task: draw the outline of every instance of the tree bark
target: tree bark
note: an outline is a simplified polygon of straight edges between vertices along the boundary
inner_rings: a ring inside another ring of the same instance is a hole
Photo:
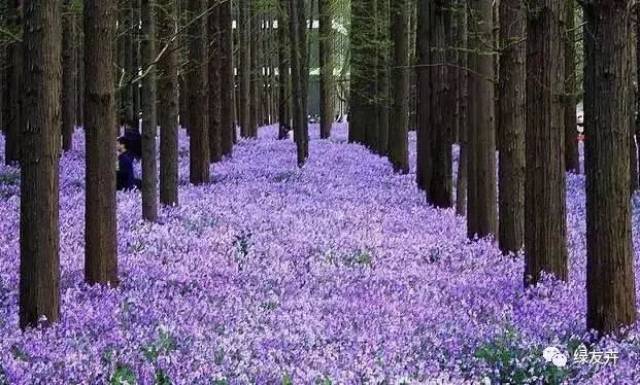
[[[394,0],[391,4],[391,37],[393,44],[393,60],[391,90],[391,101],[392,105],[389,129],[389,158],[396,172],[405,174],[409,172],[408,145],[409,101],[409,74],[408,70],[409,62],[409,3],[405,0]]]
[[[132,1],[126,1],[125,4],[124,9],[122,9],[124,25],[123,27],[124,33],[123,39],[124,51],[124,69],[125,73],[124,80],[128,83],[121,91],[122,107],[123,107],[122,116],[128,123],[132,122],[135,119],[134,114],[134,102],[133,97],[134,87],[138,88],[138,84],[128,84],[131,79],[135,77],[136,73],[136,69],[134,66],[134,54],[135,42]]]
[[[351,0],[351,19],[350,42],[351,46],[350,79],[349,139],[349,143],[357,143],[368,145],[367,133],[376,127],[376,121],[375,106],[372,95],[375,95],[376,85],[375,67],[372,62],[375,58],[375,51],[376,45],[372,43],[375,39],[375,30],[371,27],[375,22],[375,6],[376,0]]]
[[[178,205],[178,172],[179,168],[178,149],[178,96],[177,92],[178,86],[177,73],[178,59],[175,44],[171,39],[177,28],[177,13],[176,0],[160,0],[159,5],[163,12],[158,12],[158,26],[159,40],[163,46],[167,44],[167,51],[160,59],[158,63],[158,121],[160,128],[160,203],[169,206]]]
[[[468,116],[468,68],[466,48],[467,48],[467,29],[468,25],[466,0],[460,0],[457,5],[457,15],[458,31],[457,41],[460,47],[458,55],[458,66],[460,69],[457,73],[458,134],[459,148],[458,169],[456,183],[456,214],[464,216],[466,212],[467,196],[467,135],[469,123]]]
[[[565,163],[566,171],[576,173],[580,173],[579,155],[578,151],[577,132],[576,101],[576,84],[577,80],[575,52],[576,48],[575,41],[575,0],[566,0],[567,4],[566,20],[565,67],[565,90],[566,106],[564,112],[565,138]]]
[[[22,117],[23,109],[22,104],[23,100],[23,42],[13,42],[8,46],[7,55],[7,59],[9,66],[7,70],[8,78],[8,95],[7,105],[9,106],[9,114],[7,118],[6,125],[7,129],[5,133],[5,164],[10,165],[18,163],[20,159],[20,128],[23,123]],[[17,29],[22,26],[23,0],[9,0],[9,13],[8,22],[12,27]]]
[[[637,164],[637,169],[640,178],[640,82],[637,86],[636,95],[636,108],[638,112],[636,116],[636,119],[634,127],[637,149],[638,150],[636,158]],[[636,7],[636,51],[636,79],[640,79],[640,11],[640,7]],[[638,182],[640,188],[640,179]]]
[[[366,47],[369,51],[369,55],[366,56],[367,62],[366,66],[369,67],[370,76],[367,80],[371,91],[363,95],[366,99],[367,111],[371,111],[366,116],[367,123],[364,128],[364,144],[372,151],[376,151],[380,131],[379,110],[379,80],[378,76],[379,72],[379,47],[376,41],[378,34],[377,26],[378,22],[378,8],[382,0],[369,0],[368,13],[369,23],[367,27],[370,31],[370,39],[366,43]]]
[[[77,99],[76,103],[77,109],[76,122],[79,127],[84,127],[84,107],[85,99],[84,95],[85,91],[85,80],[84,45],[85,47],[84,38],[84,26],[82,22],[78,22],[76,33],[77,41],[75,46],[77,70],[76,87],[77,91],[76,93]]]
[[[117,262],[116,181],[116,149],[113,135],[116,115],[114,98],[112,62],[116,23],[116,9],[114,2],[97,1],[84,3],[84,15],[85,49],[84,53],[85,73],[90,75],[85,78],[85,99],[86,163],[85,254],[85,279],[90,284],[109,284],[113,286],[118,284]]]
[[[62,84],[62,150],[67,151],[72,150],[72,141],[76,123],[76,103],[77,99],[76,92],[76,77],[77,69],[75,49],[75,15],[72,7],[71,0],[64,0],[62,31],[62,71],[63,75]]]
[[[41,316],[46,317],[46,323],[53,323],[59,319],[60,309],[59,228],[59,173],[58,168],[60,148],[60,109],[59,100],[61,81],[61,44],[62,40],[60,2],[56,0],[24,0],[24,95],[25,115],[22,129],[21,174],[20,255],[20,327],[37,326]]]
[[[526,45],[525,41],[526,31],[526,17],[525,10],[520,0],[500,0],[500,20],[506,21],[500,27],[500,45],[502,49],[499,66],[499,111],[498,122],[500,137],[499,168],[499,247],[504,254],[516,253],[522,248],[524,240],[524,194],[525,172],[525,138],[526,116],[525,94],[526,80]]]
[[[209,148],[210,162],[216,162],[220,161],[222,157],[221,150],[221,127],[220,122],[221,118],[220,89],[221,71],[220,38],[221,29],[220,26],[220,11],[221,5],[218,5],[209,12],[207,25],[209,44],[208,70],[209,78],[209,103],[208,107],[209,111],[208,131],[209,139]]]
[[[190,66],[187,76],[187,84],[190,132],[190,180],[194,185],[209,183],[209,164],[208,115],[208,92],[206,41],[206,27],[205,18],[200,18],[190,24],[187,34],[190,36],[189,47]],[[201,15],[205,9],[205,0],[189,0],[188,5],[191,18]]]
[[[445,18],[450,3],[445,1],[420,0],[418,4],[418,39],[417,43],[418,59],[418,67],[417,80],[418,96],[417,105],[419,138],[417,150],[420,154],[422,181],[428,202],[437,207],[451,207],[452,201],[452,179],[451,170],[452,164],[450,134],[447,129],[445,111],[448,103],[446,89],[447,76],[445,51],[446,47]]]
[[[156,96],[156,71],[155,62],[156,50],[155,43],[156,39],[155,14],[156,2],[152,0],[141,0],[141,17],[142,23],[141,56],[143,67],[147,72],[144,78],[141,97],[142,115],[142,215],[145,220],[155,222],[158,216],[158,195],[157,190],[158,176],[156,147],[157,125]]]
[[[618,331],[621,326],[632,325],[636,319],[636,306],[632,242],[631,209],[629,195],[629,137],[631,86],[630,29],[629,25],[630,11],[629,2],[620,0],[613,1],[595,0],[590,2],[585,10],[586,25],[585,30],[585,131],[587,136],[585,152],[587,208],[587,327],[605,334]]]
[[[306,98],[308,70],[306,64],[306,19],[304,2],[289,0],[289,28],[292,66],[293,114],[294,119],[293,121],[294,139],[296,143],[297,153],[297,160],[299,168],[303,166],[308,156],[308,132],[306,106]]]
[[[250,21],[250,31],[251,35],[250,44],[250,81],[249,102],[250,106],[249,125],[249,137],[256,138],[259,121],[260,90],[259,85],[261,77],[261,68],[259,68],[259,47],[258,43],[262,32],[261,23],[257,9],[258,5],[253,1],[249,7]]]
[[[566,2],[562,1],[545,0],[536,8],[529,9],[527,28],[527,94],[526,98],[527,112],[527,123],[525,139],[526,162],[525,191],[525,285],[538,283],[542,271],[555,275],[557,279],[566,280],[567,276],[566,222],[565,211],[564,120],[563,116],[565,105],[563,101],[564,90],[564,51],[565,43],[563,39]]]
[[[390,67],[389,62],[390,56],[389,52],[390,48],[390,0],[377,0],[377,40],[378,47],[377,62],[377,89],[376,102],[378,120],[377,125],[377,142],[372,144],[375,152],[382,156],[388,155],[389,135],[390,99],[389,100],[390,86]]]
[[[251,136],[251,42],[251,23],[250,0],[239,0],[239,31],[240,39],[239,49],[240,63],[238,68],[239,72],[239,82],[240,104],[239,108],[241,127],[241,136],[245,138]]]
[[[333,95],[333,71],[334,67],[333,60],[333,33],[332,22],[333,18],[330,0],[318,0],[319,14],[319,33],[320,37],[319,46],[320,72],[320,138],[325,139],[330,138],[333,119],[333,105],[332,101]]]
[[[133,71],[131,75],[132,77],[136,77],[141,67],[141,33],[139,25],[141,18],[141,0],[131,0],[132,12],[132,20],[133,24],[132,35],[133,42],[132,49],[132,67]],[[131,89],[132,95],[133,115],[133,119],[136,123],[140,120],[141,104],[141,91],[139,83],[133,83]]]
[[[471,19],[470,47],[478,51],[469,55],[469,66],[472,72],[469,76],[469,99],[474,101],[470,104],[469,113],[470,125],[467,133],[468,143],[467,171],[468,183],[467,218],[467,233],[469,238],[486,236],[492,234],[496,234],[497,224],[495,137],[494,67],[492,47],[487,47],[485,43],[493,40],[493,12],[491,2],[480,0],[471,0]]]
[[[229,0],[220,4],[220,21],[221,25],[220,32],[220,79],[221,137],[221,151],[223,156],[231,156],[233,147],[233,141],[235,137],[235,125],[234,116],[235,112],[234,93],[235,84],[234,77],[233,42],[233,31],[232,27],[233,19],[232,13],[233,1]]]
[[[279,128],[278,139],[287,139],[291,124],[290,110],[289,106],[290,100],[290,91],[289,87],[290,79],[290,48],[288,38],[288,25],[289,21],[287,16],[288,10],[288,0],[280,0],[278,14],[278,54],[279,58],[278,77],[279,81],[278,112]]]

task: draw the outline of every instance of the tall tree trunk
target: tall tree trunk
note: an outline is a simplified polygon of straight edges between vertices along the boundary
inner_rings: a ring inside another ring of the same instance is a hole
[[[468,116],[468,86],[467,55],[466,51],[467,45],[467,29],[468,25],[466,0],[459,0],[457,4],[457,22],[458,26],[457,30],[458,34],[456,39],[460,48],[458,55],[458,66],[460,69],[457,73],[457,79],[458,129],[459,150],[458,165],[456,184],[456,214],[464,216],[466,212],[467,196],[467,135],[469,123]]]
[[[261,24],[257,10],[258,5],[253,0],[249,8],[251,22],[249,24],[251,28],[250,51],[250,94],[249,137],[253,138],[257,137],[257,130],[259,123],[259,108],[260,100],[258,83],[261,76],[259,68],[259,47],[258,43],[262,29],[261,28]]]
[[[160,203],[169,206],[178,205],[178,171],[179,167],[178,150],[178,96],[177,92],[178,86],[177,74],[178,58],[175,43],[171,40],[177,28],[177,13],[176,0],[159,0],[159,5],[163,12],[158,12],[158,26],[159,40],[163,46],[167,45],[167,50],[158,63],[158,121],[160,128]]]
[[[134,67],[134,52],[135,42],[132,1],[126,1],[122,11],[124,24],[123,28],[124,32],[123,41],[124,56],[125,85],[121,92],[122,108],[123,106],[122,117],[129,123],[134,120],[134,106],[133,93],[134,87],[138,88],[138,84],[129,84],[129,81],[136,76],[136,70]]]
[[[194,184],[209,183],[209,162],[208,117],[208,85],[206,59],[207,61],[206,46],[206,18],[199,18],[190,24],[188,33],[190,37],[189,46],[190,68],[187,77],[187,86],[189,110],[190,138],[190,181]],[[189,0],[188,5],[191,18],[199,17],[205,10],[205,0]]]
[[[527,28],[527,94],[526,98],[527,112],[526,142],[525,211],[525,284],[536,284],[542,271],[555,275],[558,279],[565,280],[567,276],[566,222],[565,213],[564,120],[563,114],[565,106],[561,97],[564,93],[564,50],[565,44],[563,39],[566,2],[562,1],[544,0],[537,8],[529,9]]]
[[[294,137],[297,149],[297,160],[299,168],[303,166],[308,156],[308,132],[306,106],[306,77],[308,77],[308,71],[306,65],[306,19],[304,2],[289,0],[289,27],[292,68],[293,111]]]
[[[636,92],[636,109],[637,113],[634,128],[637,147],[638,152],[636,157],[638,174],[640,174],[640,84],[638,82]],[[636,6],[636,48],[635,52],[636,54],[636,79],[640,79],[640,7]],[[640,185],[640,180],[638,182]]]
[[[375,8],[376,0],[351,0],[351,19],[350,42],[351,46],[350,81],[349,142],[369,145],[367,134],[371,137],[371,130],[375,129],[377,119],[375,105],[372,96],[376,94],[375,69],[374,63],[376,45],[372,43],[375,39],[375,29],[371,27],[375,24]]]
[[[422,179],[428,202],[437,207],[450,207],[452,203],[452,179],[451,170],[452,164],[450,134],[447,130],[445,111],[448,103],[446,89],[447,73],[445,63],[446,38],[445,29],[445,20],[448,10],[449,3],[428,0],[420,0],[418,4],[418,67],[418,78],[417,82],[418,94],[417,106],[419,119],[418,129],[420,133],[418,149],[420,155]]]
[[[241,137],[251,137],[251,68],[251,14],[250,10],[251,6],[250,0],[239,0],[239,32],[240,36],[239,51],[240,60],[239,73],[240,103],[239,107],[241,126]]]
[[[520,0],[500,0],[500,20],[506,21],[500,27],[500,45],[502,49],[499,66],[499,109],[498,122],[500,137],[499,168],[499,246],[504,255],[510,252],[517,253],[523,245],[524,239],[524,194],[525,172],[525,143],[524,139],[526,122],[525,90],[526,84],[526,45],[525,41],[526,27],[526,17],[525,10]]]
[[[390,19],[390,0],[377,0],[377,40],[378,44],[377,67],[377,93],[376,97],[377,103],[377,115],[378,119],[377,130],[377,140],[374,144],[374,148],[377,153],[383,156],[388,155],[389,137],[389,133],[390,101],[389,97],[390,89],[390,67],[389,63],[390,57],[390,27],[389,23]]]
[[[220,82],[221,78],[220,73],[221,68],[220,51],[220,35],[221,31],[220,24],[220,11],[221,5],[218,5],[210,11],[207,22],[209,45],[208,72],[209,76],[209,103],[208,107],[209,111],[208,131],[209,137],[209,153],[211,162],[217,162],[222,159],[221,150],[221,131],[220,120],[221,116],[220,91]]]
[[[587,208],[587,327],[606,334],[618,331],[620,327],[633,324],[636,319],[636,304],[634,274],[634,254],[632,243],[631,210],[628,193],[629,189],[629,124],[631,89],[631,57],[629,37],[630,31],[630,8],[627,1],[594,0],[585,9],[586,26],[585,31],[585,127],[587,138],[585,152]]]
[[[190,125],[188,120],[189,118],[188,97],[187,82],[187,76],[186,71],[179,71],[178,79],[179,111],[179,120],[180,126],[186,130],[187,135],[191,135],[189,129]],[[179,60],[178,64],[178,68],[181,68],[181,61]]]
[[[629,143],[630,153],[630,159],[629,163],[630,171],[630,194],[633,195],[640,186],[638,164],[638,149],[636,144],[635,127],[635,123],[633,120],[633,112],[630,116],[632,123],[630,129],[630,139]]]
[[[445,119],[445,129],[449,134],[449,146],[458,142],[458,124],[459,120],[458,116],[457,95],[457,81],[459,68],[456,69],[458,52],[456,40],[458,36],[457,30],[458,26],[456,16],[457,0],[450,0],[446,5],[445,23],[446,65],[445,96],[446,100]]]
[[[141,0],[142,37],[141,42],[141,56],[144,70],[148,72],[143,80],[143,84],[141,97],[142,107],[142,212],[144,220],[153,222],[157,220],[158,212],[158,197],[157,188],[158,176],[156,147],[157,125],[156,96],[156,75],[155,60],[156,50],[155,43],[156,39],[155,14],[156,0]]]
[[[379,110],[379,79],[378,79],[380,59],[379,54],[379,47],[377,43],[374,43],[378,37],[378,31],[376,27],[378,23],[378,9],[381,4],[382,0],[369,0],[369,7],[368,11],[369,23],[368,28],[371,29],[370,36],[372,40],[367,41],[367,44],[370,49],[370,56],[367,56],[368,61],[367,65],[370,67],[371,77],[366,80],[370,83],[371,93],[364,94],[370,107],[371,116],[367,114],[368,122],[364,130],[364,143],[369,149],[375,152],[377,145],[380,131]]]
[[[177,43],[178,57],[178,70],[179,120],[180,126],[186,130],[187,135],[190,135],[190,132],[188,96],[187,77],[190,70],[189,57],[189,38],[188,33],[189,11],[186,1],[180,1],[176,0],[177,4],[178,19],[178,31],[185,30],[178,37]]]
[[[75,47],[77,70],[76,94],[77,98],[76,103],[77,108],[76,121],[78,126],[84,127],[84,112],[85,96],[84,98],[85,90],[85,66],[84,59],[85,55],[84,50],[85,45],[84,40],[84,27],[83,22],[78,21],[77,25],[76,36],[77,39]]]
[[[220,4],[220,63],[220,104],[221,114],[220,118],[221,140],[221,151],[222,155],[229,156],[232,154],[233,142],[235,134],[234,110],[235,112],[234,93],[235,84],[234,77],[233,40],[233,28],[232,30],[233,18],[232,13],[233,1],[229,0]]]
[[[393,65],[391,73],[392,78],[391,89],[391,101],[392,105],[389,128],[389,158],[396,172],[405,174],[409,172],[408,145],[409,101],[409,73],[408,69],[409,63],[409,2],[405,0],[393,0],[391,4],[391,25],[390,29],[393,51]]]
[[[10,165],[19,162],[20,158],[20,128],[23,122],[22,118],[23,108],[22,104],[24,92],[23,91],[23,42],[15,41],[8,45],[7,59],[9,66],[7,71],[8,75],[8,97],[9,115],[6,124],[7,129],[5,135],[5,164]],[[9,25],[16,29],[20,28],[22,24],[23,0],[9,0]]]
[[[276,73],[278,65],[278,45],[276,33],[277,13],[275,10],[270,10],[269,14],[270,24],[269,34],[267,40],[268,52],[269,78],[268,76],[270,102],[269,107],[270,111],[269,116],[269,124],[274,124],[278,121],[276,117],[278,109],[278,97],[277,92],[278,82],[276,77]]]
[[[140,29],[141,13],[141,0],[131,0],[133,29],[132,32],[133,44],[132,48],[133,62],[133,71],[132,76],[133,78],[137,77],[141,67],[142,67],[141,48],[141,33]],[[140,118],[141,107],[141,92],[140,83],[132,83],[133,120],[136,122],[136,129]]]
[[[278,139],[287,139],[289,130],[291,127],[291,118],[289,114],[290,108],[289,109],[290,95],[289,89],[290,77],[290,50],[288,38],[288,25],[289,21],[287,17],[288,7],[288,0],[280,0],[278,12],[278,54],[279,58],[278,77],[279,81],[278,112],[279,128]]]
[[[636,115],[640,114],[640,111],[636,110],[637,97],[633,91],[638,92],[637,80],[635,87],[631,86],[631,96],[629,99],[629,134],[630,138],[629,143],[629,149],[630,155],[629,159],[630,175],[629,191],[631,197],[640,187],[640,183],[638,165],[638,149],[636,145]],[[634,76],[637,66],[636,41],[639,38],[633,33],[635,24],[638,24],[637,19],[635,23],[631,17],[629,20],[630,25],[628,29],[632,32],[629,35],[630,57],[632,69],[632,80]],[[634,12],[637,16],[638,11]]]
[[[125,0],[117,0],[117,21],[116,40],[114,50],[115,59],[114,66],[114,83],[116,104],[117,122],[115,129],[117,136],[120,136],[121,127],[126,118],[124,115],[125,113],[125,102],[122,90],[120,87],[125,78],[126,72],[126,57],[125,44],[127,28],[127,11],[126,13],[127,5]]]
[[[84,15],[85,49],[84,58],[86,78],[85,85],[86,179],[85,238],[85,279],[90,284],[109,284],[113,286],[118,285],[117,259],[116,184],[116,150],[113,135],[116,115],[114,97],[112,64],[113,60],[112,43],[115,37],[116,27],[116,8],[114,2],[97,1],[84,3]]]
[[[332,23],[333,17],[330,0],[318,0],[319,14],[319,49],[320,71],[320,138],[325,139],[330,138],[333,119],[333,101],[332,103],[334,85],[333,84],[333,72],[334,68],[333,57],[333,32]]]
[[[67,151],[72,150],[72,140],[76,122],[76,73],[77,69],[75,49],[75,15],[72,7],[71,0],[65,0],[64,3],[62,29],[62,71],[63,75],[62,84],[62,150]]]
[[[640,112],[637,108],[637,95],[638,89],[637,78],[636,83],[631,89],[631,97],[629,98],[630,108],[630,112],[629,116],[630,122],[629,133],[630,137],[629,146],[630,158],[629,156],[630,178],[630,195],[633,196],[636,191],[640,188],[639,172],[638,167],[638,149],[636,145],[636,122],[637,116]],[[637,47],[636,42],[638,38],[634,32],[633,34],[635,24],[638,24],[637,18],[635,23],[633,18],[629,19],[630,25],[629,29],[632,31],[629,36],[630,42],[631,61],[632,69],[632,80],[637,73],[638,64],[636,51]],[[637,9],[633,16],[637,16],[638,12]]]
[[[61,3],[57,0],[25,0],[24,27],[24,97],[25,115],[22,130],[21,175],[20,246],[20,327],[37,326],[41,316],[45,316],[47,324],[59,320],[60,306],[59,234],[59,173],[58,168],[60,148],[60,109],[59,100],[61,81]]]
[[[565,92],[566,104],[564,112],[565,138],[565,155],[564,153],[566,171],[576,173],[580,173],[579,155],[578,151],[577,132],[576,101],[576,85],[577,79],[575,53],[576,48],[575,39],[575,0],[566,0],[567,4],[566,21],[565,25],[566,31],[565,60]]]
[[[7,128],[5,125],[9,109],[6,103],[8,90],[7,83],[7,57],[6,55],[7,51],[6,47],[0,50],[0,134],[5,135]],[[0,3],[0,28],[7,28],[8,5],[6,0],[2,0]]]
[[[470,47],[478,51],[469,55],[469,66],[472,72],[469,76],[469,99],[474,101],[470,105],[469,113],[470,125],[467,133],[468,143],[467,173],[468,179],[467,223],[467,234],[472,239],[475,235],[482,237],[492,234],[496,234],[497,226],[495,136],[494,68],[492,47],[486,47],[486,42],[492,41],[493,25],[492,17],[493,13],[491,2],[480,0],[471,0],[472,23],[471,27],[473,31],[470,35]]]

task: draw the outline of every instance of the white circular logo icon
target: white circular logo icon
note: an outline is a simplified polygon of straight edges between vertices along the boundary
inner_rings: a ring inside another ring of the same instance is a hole
[[[556,346],[551,346],[544,349],[543,354],[544,359],[548,362],[552,362],[556,367],[562,367],[566,366],[568,360],[566,355],[561,352]]]

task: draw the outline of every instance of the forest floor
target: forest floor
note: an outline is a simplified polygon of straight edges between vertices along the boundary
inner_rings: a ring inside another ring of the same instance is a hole
[[[453,211],[432,209],[414,183],[415,174],[395,175],[387,161],[356,145],[346,144],[346,126],[337,126],[331,140],[318,140],[314,124],[308,165],[298,170],[293,142],[275,140],[276,127],[262,128],[259,140],[240,141],[232,158],[212,167],[213,183],[195,188],[188,183],[188,141],[183,135],[180,146],[180,206],[162,209],[160,224],[142,223],[140,195],[136,192],[118,194],[118,221],[120,286],[115,290],[83,285],[84,153],[82,133],[75,138],[75,149],[61,160],[61,322],[47,330],[18,331],[19,205],[19,171],[0,165],[0,384],[207,384],[459,384],[466,383],[557,384],[640,384],[640,327],[633,328],[622,342],[606,339],[588,348],[589,360],[607,351],[618,363],[584,362],[572,352],[591,336],[585,331],[585,226],[584,177],[570,176],[567,182],[568,247],[570,252],[570,282],[565,285],[549,280],[533,289],[523,290],[523,257],[503,257],[492,240],[468,241],[463,217],[456,217]],[[564,367],[545,360],[542,351],[552,345],[569,359]],[[634,233],[640,232],[640,197],[635,196]],[[640,283],[640,258],[636,258],[636,280]],[[640,256],[640,237],[634,237],[636,254]],[[412,138],[412,162],[415,168],[415,142]]]

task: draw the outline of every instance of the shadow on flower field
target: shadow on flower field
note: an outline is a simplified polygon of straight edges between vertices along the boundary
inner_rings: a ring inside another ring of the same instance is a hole
[[[313,124],[309,160],[304,169],[297,169],[294,143],[275,140],[277,127],[264,127],[258,140],[240,140],[232,157],[212,167],[213,184],[193,188],[188,182],[188,140],[181,135],[180,206],[162,209],[160,224],[142,223],[139,193],[118,193],[119,267],[122,283],[116,290],[83,285],[84,151],[82,133],[77,132],[74,150],[61,159],[61,258],[62,320],[48,330],[19,331],[17,300],[19,257],[19,171],[0,165],[0,384],[207,384],[461,384],[465,383],[558,384],[640,384],[640,337],[636,326],[624,341],[603,340],[590,351],[616,351],[618,364],[582,363],[573,359],[573,352],[588,336],[585,332],[585,212],[583,176],[567,177],[570,282],[562,285],[550,280],[527,292],[522,288],[523,258],[504,258],[491,240],[467,241],[464,220],[449,210],[431,209],[414,183],[415,174],[395,175],[386,159],[371,154],[362,147],[346,143],[346,126],[336,125],[331,140],[318,140],[318,126]],[[570,358],[564,367],[546,361],[541,351],[553,345]],[[639,197],[635,197],[634,232],[639,232]],[[638,236],[634,237],[636,254],[640,254]]]

